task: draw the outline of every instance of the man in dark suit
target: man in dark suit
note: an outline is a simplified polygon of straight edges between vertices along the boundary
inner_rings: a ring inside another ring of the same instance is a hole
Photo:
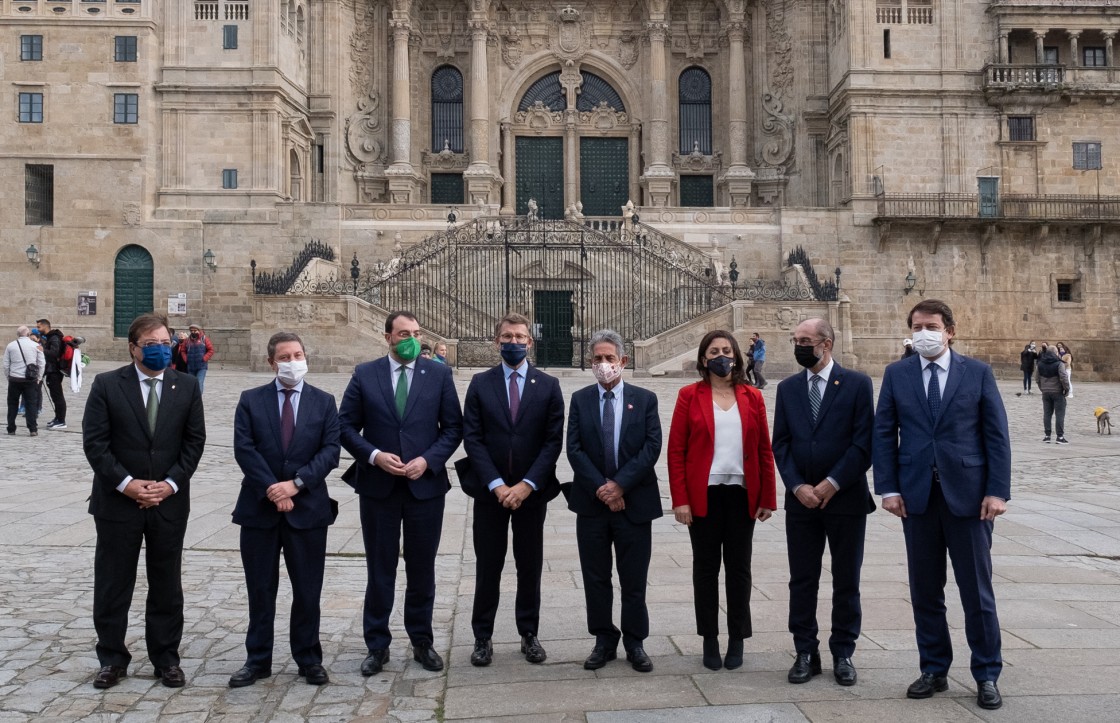
[[[662,447],[662,432],[655,394],[622,381],[622,372],[628,362],[621,337],[612,330],[601,330],[591,337],[591,360],[597,384],[580,389],[571,398],[567,435],[567,455],[575,477],[567,492],[569,509],[577,514],[577,541],[584,585],[589,633],[595,636],[595,646],[583,666],[592,671],[615,659],[620,637],[632,668],[640,672],[651,672],[654,665],[642,647],[650,626],[645,599],[652,544],[652,521],[663,514],[655,466]],[[613,624],[612,546],[616,556],[621,592],[621,630]]]
[[[140,550],[144,543],[148,590],[145,614],[145,642],[156,675],[166,687],[182,687],[185,683],[178,650],[184,625],[181,579],[182,548],[189,512],[189,484],[203,452],[206,434],[201,395],[195,378],[169,369],[171,342],[165,317],[147,313],[136,318],[128,330],[128,344],[133,363],[95,377],[85,409],[83,424],[83,448],[95,475],[88,510],[94,517],[97,534],[95,557],[93,614],[98,640],[96,651],[101,668],[94,680],[95,688],[112,688],[125,677],[131,657],[125,642]]]
[[[852,658],[860,631],[862,615],[859,589],[867,515],[875,509],[865,475],[871,464],[873,413],[873,387],[868,375],[842,368],[830,355],[836,338],[830,322],[816,317],[798,324],[792,338],[795,359],[806,371],[792,375],[778,384],[772,445],[777,466],[785,486],[786,536],[790,575],[789,629],[794,638],[796,658],[788,674],[789,683],[804,683],[821,672],[816,607],[826,541],[831,554],[833,586],[832,625],[829,643],[835,681],[844,687],[856,684],[857,674]]]
[[[500,596],[499,591],[507,549],[508,531],[512,526],[513,550],[517,573],[515,617],[522,653],[531,664],[544,663],[547,654],[537,637],[539,631],[544,527],[548,502],[560,492],[554,469],[563,444],[564,403],[558,380],[530,365],[526,357],[533,342],[527,317],[510,312],[496,325],[496,343],[503,363],[473,377],[467,392],[464,407],[464,446],[468,456],[459,483],[476,501],[473,510],[473,541],[476,559],[476,578],[472,622],[475,644],[470,663],[480,667],[492,663],[492,634]]]
[[[246,639],[247,658],[244,666],[230,677],[229,687],[244,687],[271,675],[277,588],[279,583],[279,560],[282,551],[293,591],[290,626],[291,649],[300,675],[311,685],[324,685],[330,680],[322,664],[322,650],[319,637],[321,596],[325,566],[327,527],[333,523],[338,510],[328,493],[325,477],[339,465],[339,426],[334,396],[305,382],[308,364],[300,336],[290,332],[278,332],[269,339],[267,360],[277,377],[266,385],[243,392],[235,412],[234,455],[244,474],[232,521],[241,526],[240,545],[249,603],[249,624]]]
[[[384,328],[389,355],[357,366],[345,392],[339,414],[341,444],[356,460],[342,477],[358,493],[368,576],[362,626],[368,653],[360,668],[364,676],[379,674],[388,658],[391,638],[389,620],[393,604],[402,529],[407,580],[404,604],[404,625],[413,646],[413,656],[426,670],[441,671],[444,663],[433,647],[432,617],[435,592],[435,560],[441,535],[445,497],[450,485],[445,465],[462,438],[462,415],[449,366],[419,358],[421,329],[414,314],[399,310],[388,315]]]
[[[949,350],[956,328],[951,308],[940,300],[926,299],[914,306],[908,317],[916,355],[890,364],[885,371],[876,412],[873,445],[875,491],[882,496],[882,507],[903,520],[921,675],[906,691],[909,698],[926,698],[947,689],[947,674],[954,654],[945,615],[946,551],[950,557],[965,614],[965,630],[971,653],[971,673],[977,682],[979,707],[996,710],[1003,703],[996,683],[1002,668],[1000,632],[992,583],[991,549],[994,519],[1005,512],[1010,493],[1011,454],[1006,413],[990,366]]]

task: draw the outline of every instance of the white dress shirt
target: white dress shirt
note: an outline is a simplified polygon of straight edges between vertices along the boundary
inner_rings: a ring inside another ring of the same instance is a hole
[[[829,387],[828,383],[834,366],[834,360],[830,357],[827,365],[818,372],[814,372],[810,369],[805,369],[806,381],[810,391],[813,384],[817,384],[821,395],[821,403],[823,409],[823,403]],[[839,490],[840,486],[836,480],[830,476],[825,477],[835,489]],[[819,376],[822,381],[813,382],[812,377]],[[798,488],[810,483],[804,483],[794,488],[795,495]]]
[[[141,370],[138,366],[134,364],[134,368],[137,373],[141,394],[146,409],[149,394],[154,392],[157,396],[157,400],[161,401],[162,397],[164,373],[162,371],[154,377],[150,377]],[[134,478],[131,474],[124,478],[124,480],[115,488],[122,493],[127,486]],[[163,480],[168,483],[175,494],[180,490],[177,485],[170,477]],[[148,384],[148,379],[155,378],[157,382],[154,387]]]

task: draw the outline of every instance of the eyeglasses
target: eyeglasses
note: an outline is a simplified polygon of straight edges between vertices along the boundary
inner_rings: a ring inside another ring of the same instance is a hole
[[[504,333],[498,339],[503,342],[527,343],[531,337],[526,334],[516,334]]]
[[[135,345],[143,349],[150,348],[159,347],[157,346],[171,347],[173,343],[169,340],[165,341],[157,341],[154,340],[141,343]]]
[[[788,340],[792,346],[802,346],[807,347],[816,346],[825,340],[822,338],[815,340],[811,338],[796,338],[792,337]]]

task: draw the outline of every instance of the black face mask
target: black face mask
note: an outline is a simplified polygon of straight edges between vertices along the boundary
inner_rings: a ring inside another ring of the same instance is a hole
[[[720,356],[708,360],[706,364],[707,369],[710,373],[722,378],[729,375],[734,365],[733,359],[725,356]]]
[[[808,346],[794,345],[794,352],[795,360],[803,367],[808,369],[813,367],[820,361],[820,357],[815,352],[815,346]]]
[[[500,344],[500,354],[503,360],[512,368],[517,368],[525,358],[527,354],[528,345],[522,343],[504,342]]]

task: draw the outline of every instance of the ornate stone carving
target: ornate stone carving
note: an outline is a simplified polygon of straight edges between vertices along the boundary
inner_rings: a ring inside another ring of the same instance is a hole
[[[765,165],[773,167],[783,167],[784,171],[788,172],[794,145],[794,120],[792,115],[784,113],[781,100],[770,93],[763,93],[762,105],[765,116],[762,126],[763,133],[772,137],[762,148],[762,160]]]
[[[722,152],[716,152],[710,155],[705,155],[700,150],[697,142],[691,153],[684,155],[674,152],[672,156],[672,166],[679,171],[687,171],[697,173],[705,172],[718,173],[722,164]]]
[[[123,224],[126,226],[140,226],[142,222],[142,211],[139,203],[132,202],[124,204],[123,211]]]
[[[552,47],[557,56],[562,59],[571,60],[581,57],[590,43],[589,33],[590,29],[589,25],[583,22],[580,12],[569,4],[558,12],[556,27],[556,35],[552,42]]]
[[[621,64],[628,70],[634,66],[638,59],[640,47],[639,39],[633,32],[627,31],[622,34],[619,40],[618,57]]]
[[[511,27],[507,33],[501,36],[502,44],[501,49],[501,53],[503,61],[510,69],[516,69],[521,61],[523,49],[522,33],[515,27]]]
[[[623,112],[617,112],[604,101],[600,101],[598,106],[590,111],[580,112],[578,118],[580,123],[598,130],[609,130],[619,127],[627,126],[629,122],[627,114]]]
[[[468,152],[456,153],[450,150],[449,144],[446,140],[444,147],[441,151],[435,153],[426,151],[422,153],[422,162],[424,166],[432,170],[461,170],[466,168],[470,162],[470,156]]]
[[[370,3],[357,2],[352,5],[355,23],[350,38],[350,57],[351,61],[349,75],[352,91],[355,96],[364,97],[372,91],[372,47],[374,27],[374,9]]]
[[[347,150],[352,161],[359,166],[367,164],[383,164],[385,160],[385,146],[380,112],[380,95],[374,91],[358,102],[358,111],[346,119],[346,136]]]
[[[531,130],[542,131],[554,125],[563,127],[564,115],[561,111],[551,111],[540,101],[536,101],[527,111],[520,111],[514,115],[514,123],[527,125]]]
[[[792,61],[792,42],[786,17],[786,0],[766,0],[766,13],[771,76],[769,86],[773,95],[780,99],[786,97],[793,80],[794,71]]]

